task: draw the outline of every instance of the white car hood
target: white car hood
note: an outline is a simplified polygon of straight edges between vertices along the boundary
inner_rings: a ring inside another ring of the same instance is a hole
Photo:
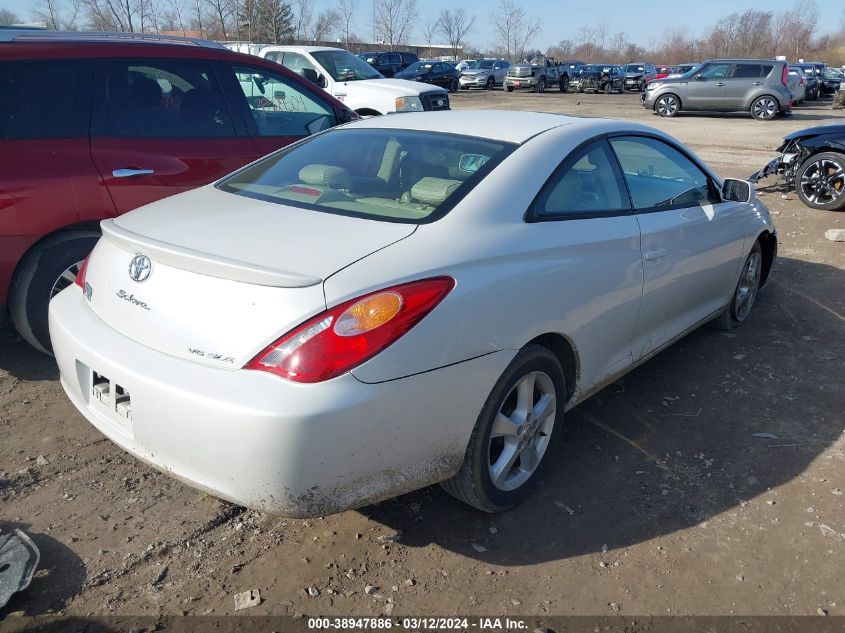
[[[401,79],[371,79],[369,80],[361,80],[346,82],[337,82],[336,87],[344,86],[347,90],[353,89],[361,94],[377,94],[391,97],[402,96],[416,96],[422,93],[443,93],[447,92],[443,88],[429,84]]]

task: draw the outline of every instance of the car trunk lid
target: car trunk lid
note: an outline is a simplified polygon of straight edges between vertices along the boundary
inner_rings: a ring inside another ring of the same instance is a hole
[[[85,274],[90,307],[102,320],[129,338],[164,353],[224,369],[237,369],[272,341],[326,307],[322,282],[330,275],[373,252],[412,234],[415,226],[361,219],[286,206],[217,191],[209,187],[165,200],[102,224],[103,237],[95,248]]]

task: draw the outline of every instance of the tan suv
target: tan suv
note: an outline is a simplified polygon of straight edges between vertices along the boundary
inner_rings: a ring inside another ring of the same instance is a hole
[[[717,112],[748,111],[755,119],[768,120],[793,107],[793,96],[788,87],[788,77],[787,62],[771,60],[731,60],[719,59],[705,62],[688,73],[677,78],[666,78],[650,82],[642,96],[643,106],[664,117],[671,117],[682,111],[712,111]]]

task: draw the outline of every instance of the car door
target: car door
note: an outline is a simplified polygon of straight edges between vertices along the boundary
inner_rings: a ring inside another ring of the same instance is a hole
[[[95,90],[91,145],[91,155],[119,214],[170,195],[209,183],[253,160],[259,156],[242,123],[233,117],[224,98],[215,69],[216,62],[198,59],[170,58],[120,58],[95,61]]]
[[[496,84],[503,84],[505,76],[509,64],[506,62],[497,61],[494,64],[493,70],[494,78]]]
[[[634,361],[643,358],[723,308],[729,299],[743,255],[743,234],[738,203],[721,201],[718,184],[707,173],[679,148],[665,140],[647,136],[612,136],[610,142],[623,172],[642,235],[641,245],[644,280],[643,300],[632,343]]]
[[[750,94],[758,87],[762,85],[772,68],[772,64],[750,63],[736,63],[725,81],[725,95],[724,104],[726,108],[737,109],[744,109]]]
[[[261,67],[225,62],[221,66],[221,77],[234,110],[245,120],[246,127],[259,155],[264,155],[313,134],[337,125],[340,121],[338,112],[322,96],[324,92],[315,86],[312,90],[311,85]]]
[[[549,261],[550,270],[545,282],[548,288],[547,301],[564,328],[576,342],[582,362],[582,385],[589,385],[631,364],[631,343],[642,297],[642,271],[639,225],[633,213],[621,173],[610,147],[604,138],[588,142],[572,152],[560,165],[541,190],[526,216],[528,222],[537,223],[531,240],[537,253]]]
[[[684,109],[698,110],[703,109],[726,109],[725,101],[726,81],[732,67],[732,63],[718,62],[712,62],[705,65],[686,82],[685,87],[680,96]]]

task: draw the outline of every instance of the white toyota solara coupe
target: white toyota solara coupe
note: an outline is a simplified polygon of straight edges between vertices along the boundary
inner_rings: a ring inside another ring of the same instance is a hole
[[[56,296],[50,305],[50,332],[65,391],[84,416],[117,444],[144,461],[202,490],[245,506],[289,516],[321,515],[363,505],[441,481],[452,495],[484,511],[501,511],[523,500],[554,455],[565,411],[706,321],[727,329],[745,322],[776,257],[777,238],[770,214],[745,181],[721,180],[688,149],[661,131],[629,122],[541,114],[486,111],[422,113],[371,118],[318,134],[250,165],[213,184],[102,222],[102,235],[74,285]]]

